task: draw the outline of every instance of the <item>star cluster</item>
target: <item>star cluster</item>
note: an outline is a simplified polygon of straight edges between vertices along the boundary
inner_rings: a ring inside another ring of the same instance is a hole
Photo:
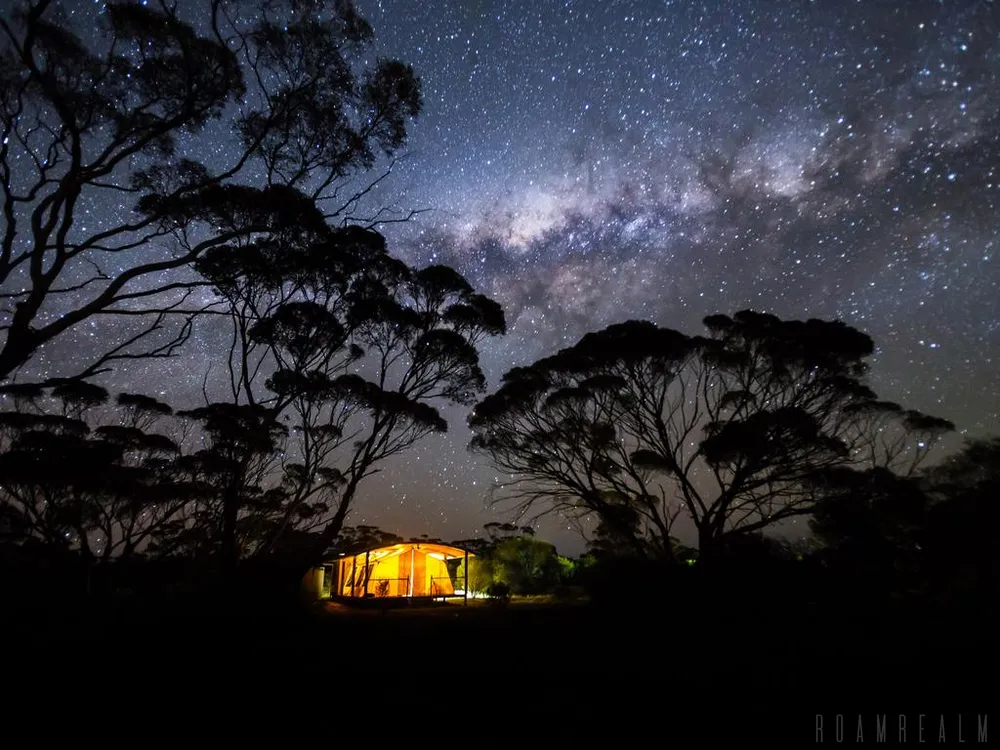
[[[506,370],[572,343],[587,331],[630,318],[645,318],[694,334],[704,315],[749,307],[787,317],[837,317],[870,333],[878,344],[872,383],[881,396],[951,419],[973,435],[1000,427],[1000,257],[996,243],[1000,190],[1000,6],[990,0],[880,2],[719,0],[710,3],[613,1],[363,0],[357,6],[375,27],[379,52],[411,62],[424,82],[425,111],[413,128],[409,152],[371,198],[385,207],[429,209],[410,222],[383,227],[396,253],[415,264],[449,263],[505,306],[511,332],[482,352],[492,386]],[[448,436],[430,439],[368,482],[353,518],[403,533],[455,538],[469,535],[494,516],[484,508],[493,477],[487,465],[468,454],[463,411],[452,409]],[[222,349],[216,332],[199,330],[184,360],[121,374],[154,394],[182,387],[200,395],[206,364]],[[231,151],[225,134],[214,134],[193,145],[222,162]],[[541,532],[569,551],[580,549],[576,536],[550,522]]]

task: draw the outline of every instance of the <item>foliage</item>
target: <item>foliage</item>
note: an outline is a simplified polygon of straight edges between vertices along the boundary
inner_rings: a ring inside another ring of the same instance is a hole
[[[451,542],[450,545],[469,551],[470,554],[478,556],[486,556],[492,550],[494,543],[492,540],[480,538],[470,538]]]
[[[568,579],[567,568],[572,572],[571,565],[557,554],[554,546],[530,536],[503,540],[495,548],[492,555],[495,580],[506,585],[512,594],[527,595],[549,593]]]
[[[996,435],[967,440],[961,450],[924,472],[921,478],[921,486],[928,498],[926,522],[919,539],[925,554],[925,566],[934,586],[953,591],[966,591],[976,595],[995,596],[1000,590],[1000,507],[996,500],[1000,495],[1000,436]]]
[[[78,37],[79,19],[65,16],[56,2],[31,0],[0,20],[0,183],[5,221],[0,238],[0,289],[5,302],[0,345],[0,380],[10,378],[41,349],[86,322],[113,319],[116,325],[101,327],[110,344],[71,376],[90,377],[125,359],[174,356],[205,308],[191,292],[207,282],[190,274],[190,266],[213,248],[249,245],[280,247],[319,231],[329,218],[348,223],[399,220],[385,210],[364,217],[362,202],[370,187],[389,173],[358,183],[359,177],[405,145],[408,125],[421,109],[420,82],[408,64],[372,56],[373,30],[348,0],[331,4],[313,0],[206,0],[182,5],[197,18],[188,24],[174,3],[145,4],[129,0],[101,4],[97,41],[91,44]],[[195,138],[214,122],[234,136],[232,161],[213,172],[200,159]],[[83,220],[92,204],[130,197],[135,211],[98,226]]]
[[[281,507],[288,498],[281,487],[266,487],[277,450],[286,432],[269,411],[259,407],[214,403],[180,414],[201,423],[206,447],[182,459],[178,466],[189,477],[205,486],[212,501],[201,506],[192,521],[191,536],[201,536],[201,541],[217,538],[221,547],[220,553],[226,564],[231,566],[262,540],[263,530],[252,526],[270,520],[267,512]],[[245,537],[240,540],[240,525]]]
[[[638,512],[624,504],[608,508],[607,519],[599,518],[592,536],[587,543],[588,552],[595,557],[645,556],[647,549],[641,527],[641,518]]]
[[[469,558],[469,588],[471,592],[488,595],[491,585],[502,584],[510,594],[519,596],[551,593],[559,587],[568,584],[574,576],[575,568],[573,561],[558,555],[554,546],[535,537],[533,530],[519,529],[511,524],[492,522],[484,527],[491,538],[476,545],[472,539],[453,543],[468,550],[474,555]],[[465,573],[464,567],[460,566],[456,576],[463,580]]]
[[[218,546],[228,564],[251,554],[321,554],[337,537],[359,484],[384,459],[447,427],[435,403],[469,404],[485,389],[476,346],[483,336],[504,333],[503,311],[447,266],[413,269],[388,255],[383,236],[362,226],[407,219],[383,210],[363,217],[361,202],[391,167],[369,181],[362,175],[405,146],[408,125],[421,111],[420,83],[411,68],[398,60],[372,59],[373,31],[348,0],[329,6],[316,0],[261,0],[260,4],[208,0],[191,9],[202,23],[187,23],[171,4],[106,3],[96,44],[84,44],[53,3],[29,2],[0,25],[0,176],[6,221],[0,249],[0,283],[10,315],[1,322],[0,381],[18,372],[39,349],[98,314],[126,336],[72,375],[78,384],[121,360],[175,355],[207,308],[189,304],[198,288],[213,288],[212,313],[227,312],[235,334],[229,364],[231,395],[179,416],[197,424],[206,444],[179,463],[189,481],[205,488],[206,500],[184,524],[183,546],[190,551]],[[235,134],[234,163],[214,173],[191,150],[192,136],[219,119]],[[81,224],[82,207],[105,196],[132,195],[135,212],[96,229]]]
[[[113,401],[102,388],[74,381],[51,387],[6,386],[2,390],[8,409],[0,412],[0,529],[4,538],[19,544],[34,542],[73,553],[92,563],[173,557],[206,560],[216,558],[231,564],[240,557],[253,557],[272,551],[274,538],[279,535],[287,546],[309,538],[325,507],[299,504],[295,513],[287,512],[293,496],[276,465],[287,434],[266,409],[222,403],[175,413],[168,405],[141,394],[121,394]]]
[[[634,606],[650,602],[660,610],[659,600],[668,592],[668,587],[685,571],[664,564],[662,559],[627,555],[623,556],[586,557],[577,564],[576,581],[596,605],[604,604]]]
[[[952,593],[964,590],[995,593],[1000,587],[1000,565],[996,552],[1000,518],[995,500],[1000,483],[1000,440],[994,437],[967,441],[965,448],[913,477],[899,477],[883,470],[845,476],[837,491],[828,493],[817,507],[811,526],[818,540],[824,544],[823,554],[838,567],[862,571],[870,581],[877,575],[882,585],[905,589],[927,587]]]
[[[230,362],[232,402],[263,408],[291,429],[283,460],[284,477],[292,497],[287,512],[321,505],[331,510],[317,536],[315,554],[322,553],[337,537],[360,483],[386,458],[404,451],[426,436],[448,429],[436,406],[441,403],[469,404],[486,388],[476,345],[485,337],[505,332],[504,313],[497,303],[475,292],[462,276],[445,265],[414,269],[388,255],[382,235],[359,227],[331,228],[314,215],[315,231],[278,246],[269,241],[213,248],[195,265],[226,300],[235,330]]]
[[[1000,436],[989,436],[981,438],[967,440],[962,449],[925,471],[922,477],[922,485],[933,498],[941,500],[958,496],[967,493],[985,494],[1000,483]]]
[[[524,536],[529,536],[533,537],[535,533],[531,526],[518,526],[515,524],[507,522],[490,522],[485,524],[483,528],[487,535],[490,544],[493,545],[508,539],[515,539]]]
[[[470,594],[485,595],[490,587],[495,581],[495,572],[493,560],[487,551],[476,553],[468,558],[468,585]],[[466,573],[464,559],[457,569],[456,579],[464,582]]]
[[[345,526],[341,529],[334,546],[329,549],[327,556],[334,556],[342,554],[352,554],[360,551],[398,544],[404,541],[402,537],[374,526],[368,525],[359,525],[353,527]]]
[[[857,557],[892,557],[897,550],[914,548],[919,542],[919,531],[926,522],[927,499],[915,478],[900,477],[884,469],[876,469],[866,472],[846,472],[836,478],[835,491],[829,486],[814,511],[810,526],[817,539],[826,546],[847,550]]]
[[[486,590],[486,593],[489,599],[498,602],[507,602],[510,598],[512,593],[510,587],[505,583],[496,581],[489,584]]]
[[[601,522],[601,534],[619,547],[624,542],[638,554],[675,560],[671,530],[677,516],[683,512],[698,530],[700,555],[704,561],[724,552],[732,536],[759,532],[786,520],[811,514],[820,495],[834,489],[849,473],[885,469],[913,475],[938,435],[953,428],[949,423],[878,400],[865,383],[866,362],[875,345],[868,336],[840,322],[788,320],[744,310],[731,317],[716,315],[705,319],[708,336],[693,337],[646,322],[631,321],[585,335],[575,346],[506,374],[499,390],[478,403],[470,419],[474,450],[490,457],[498,470],[514,478],[504,486],[521,513],[556,511],[578,517],[594,514]]]
[[[35,541],[56,549],[78,552],[83,559],[93,562],[123,559],[173,548],[169,540],[182,527],[185,510],[204,496],[204,485],[177,472],[180,449],[177,432],[172,430],[169,407],[150,398],[122,394],[112,406],[104,389],[69,384],[50,389],[5,388],[5,398],[15,401],[13,410],[0,412],[0,518],[5,538],[18,542]],[[99,411],[110,412],[114,419],[98,420]]]

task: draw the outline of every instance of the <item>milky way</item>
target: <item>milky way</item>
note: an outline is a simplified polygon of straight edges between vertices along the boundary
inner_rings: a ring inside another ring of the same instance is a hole
[[[505,306],[511,332],[482,352],[492,386],[506,370],[572,343],[589,330],[631,318],[645,318],[695,334],[704,315],[750,307],[788,317],[838,317],[874,336],[873,384],[882,396],[953,420],[972,435],[1000,429],[1000,257],[997,246],[997,204],[1000,198],[1000,10],[996,2],[756,2],[521,2],[381,0],[357,3],[375,28],[379,52],[412,62],[423,81],[426,108],[412,131],[409,152],[371,199],[398,210],[428,209],[412,222],[382,227],[396,253],[415,264],[449,263]],[[447,410],[452,429],[385,468],[363,491],[353,521],[375,523],[401,533],[463,538],[496,516],[484,509],[493,476],[487,464],[468,454],[463,411]],[[125,386],[199,393],[206,366],[223,348],[219,336],[203,326],[185,358],[169,366],[120,373]],[[551,521],[541,531],[569,552],[580,548],[576,535]],[[218,136],[194,145],[224,160],[231,146]],[[68,349],[45,357],[73,357]]]

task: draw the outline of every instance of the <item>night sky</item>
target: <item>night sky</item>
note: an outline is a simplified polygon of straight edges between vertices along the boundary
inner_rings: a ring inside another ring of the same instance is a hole
[[[370,0],[357,5],[375,28],[378,53],[412,62],[424,85],[425,110],[411,131],[408,153],[372,198],[372,206],[428,210],[411,222],[383,227],[394,253],[415,264],[449,263],[505,306],[510,333],[482,350],[491,388],[511,366],[526,364],[611,323],[639,317],[695,334],[704,315],[749,307],[787,317],[839,318],[868,332],[878,344],[871,382],[882,397],[950,419],[971,436],[1000,430],[1000,260],[996,211],[1000,198],[1000,4],[986,0],[698,2]],[[469,455],[464,409],[448,409],[450,432],[430,439],[364,485],[350,523],[373,523],[405,535],[425,533],[447,539],[467,537],[489,520],[508,520],[485,509],[493,474],[484,460]],[[120,371],[108,383],[116,390],[143,390],[181,407],[200,397],[205,372],[227,343],[221,331],[204,324],[180,360]],[[51,371],[81,355],[103,331],[91,327],[43,351],[32,366]],[[187,145],[220,166],[236,147],[216,129]],[[582,541],[562,524],[546,522],[539,531],[566,552],[580,552]],[[85,218],[92,225],[131,207],[95,204]],[[100,10],[100,2],[64,3],[81,22]]]

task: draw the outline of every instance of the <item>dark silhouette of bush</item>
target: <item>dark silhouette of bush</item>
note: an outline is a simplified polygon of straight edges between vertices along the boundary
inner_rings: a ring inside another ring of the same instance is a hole
[[[580,582],[593,603],[598,606],[617,606],[622,604],[649,601],[661,601],[667,595],[670,584],[685,573],[679,567],[666,565],[659,561],[627,556],[601,558],[580,571]]]
[[[511,598],[511,592],[510,588],[507,584],[500,582],[493,582],[488,585],[486,592],[489,599],[495,602],[502,603],[506,603]]]

